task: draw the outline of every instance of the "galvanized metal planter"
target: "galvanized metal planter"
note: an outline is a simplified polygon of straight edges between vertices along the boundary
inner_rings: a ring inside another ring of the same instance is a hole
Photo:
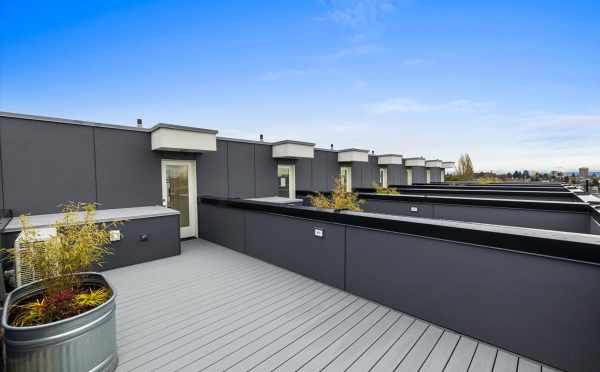
[[[7,371],[55,371],[59,372],[78,371],[114,371],[118,363],[116,339],[115,304],[116,293],[100,273],[82,273],[82,282],[88,284],[99,284],[110,288],[113,294],[107,302],[89,311],[71,318],[43,325],[26,327],[16,327],[8,325],[8,313],[10,308],[21,300],[39,293],[41,289],[38,281],[16,289],[8,295],[2,315],[2,326],[5,332],[6,361]]]

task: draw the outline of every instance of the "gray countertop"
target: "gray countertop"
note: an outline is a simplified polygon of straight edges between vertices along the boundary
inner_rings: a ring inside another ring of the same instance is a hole
[[[95,216],[95,222],[108,222],[118,220],[131,220],[149,218],[173,215],[178,215],[179,211],[161,206],[146,206],[142,207],[138,207],[111,209],[97,210]],[[32,227],[37,228],[50,227],[58,220],[64,217],[64,213],[57,213],[53,214],[33,215],[28,216],[29,223]],[[14,232],[21,231],[21,224],[19,218],[15,217],[9,222],[4,231],[7,232]]]

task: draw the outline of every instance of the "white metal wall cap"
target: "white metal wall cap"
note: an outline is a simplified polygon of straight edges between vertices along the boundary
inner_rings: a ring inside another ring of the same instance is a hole
[[[404,165],[408,167],[425,167],[425,159],[423,158],[405,158],[404,161]]]
[[[426,167],[431,168],[442,168],[443,166],[443,162],[440,160],[427,160],[426,163]]]
[[[449,162],[444,162],[442,163],[443,167],[443,168],[450,169],[455,167],[455,163],[451,161]]]
[[[379,155],[378,158],[378,164],[381,165],[395,165],[393,164],[402,165],[403,163],[403,159],[402,155],[388,154],[386,155]]]
[[[169,124],[160,123],[153,127],[151,134],[152,150],[188,152],[205,152],[216,151],[216,137],[217,131],[213,130],[198,128],[186,127]]]
[[[287,140],[278,142],[272,144],[272,158],[288,158],[292,159],[303,158],[314,158],[314,148],[315,144],[313,143],[294,141]]]
[[[338,151],[338,162],[368,162],[369,160],[368,150],[352,149],[342,150]]]

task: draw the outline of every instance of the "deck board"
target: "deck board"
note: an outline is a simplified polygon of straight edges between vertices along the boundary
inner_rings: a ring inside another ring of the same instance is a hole
[[[202,240],[190,240],[182,243],[182,255],[108,271],[106,276],[117,292],[117,340],[119,351],[119,371],[249,371],[319,371],[420,371],[425,372],[448,371],[557,371],[538,363],[396,311],[267,263]]]

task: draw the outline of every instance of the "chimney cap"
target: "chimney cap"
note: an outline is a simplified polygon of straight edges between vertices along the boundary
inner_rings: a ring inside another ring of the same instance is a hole
[[[143,119],[139,118],[137,120],[137,127],[141,128],[143,127],[142,120]]]

